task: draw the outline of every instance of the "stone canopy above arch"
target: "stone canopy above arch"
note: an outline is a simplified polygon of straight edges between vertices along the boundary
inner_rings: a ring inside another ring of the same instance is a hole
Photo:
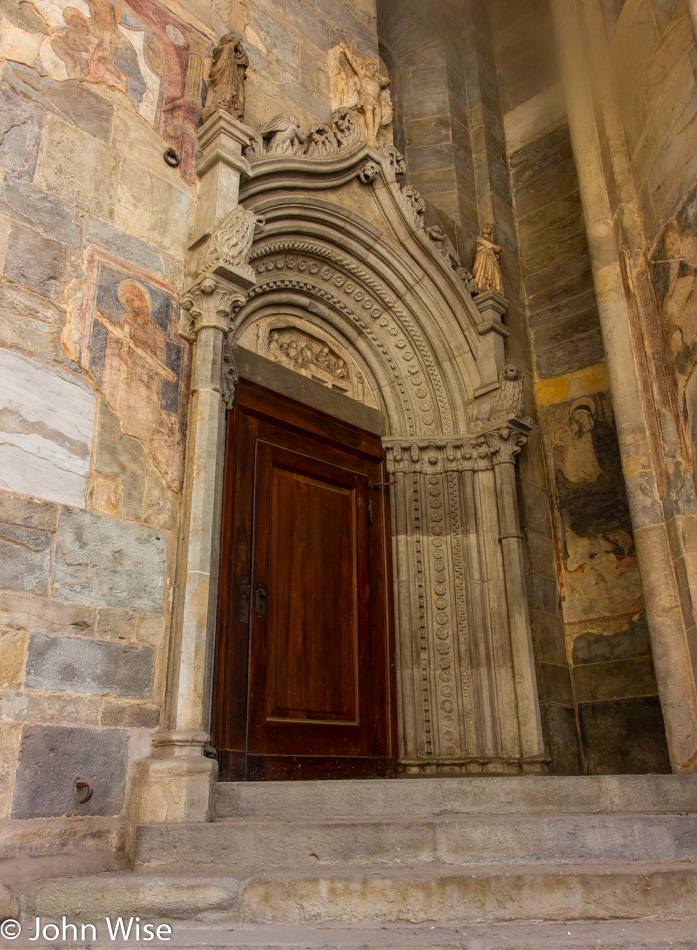
[[[335,159],[269,158],[254,163],[240,190],[240,203],[265,224],[255,237],[249,259],[256,281],[232,321],[233,343],[243,335],[248,339],[250,325],[281,307],[290,308],[349,349],[361,365],[391,434],[402,436],[464,433],[472,429],[478,394],[494,387],[503,364],[504,325],[476,304],[465,281],[472,276],[454,264],[425,230],[419,194],[399,183],[394,149],[380,151],[364,146],[349,156]]]

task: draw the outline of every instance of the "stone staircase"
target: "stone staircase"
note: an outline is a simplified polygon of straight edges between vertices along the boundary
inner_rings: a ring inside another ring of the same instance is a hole
[[[170,922],[175,931],[171,946],[302,948],[459,947],[474,950],[593,948],[697,948],[697,776],[467,778],[368,781],[222,784],[217,787],[216,821],[203,825],[151,825],[138,828],[134,871],[44,881],[28,886],[21,895],[22,917],[90,922],[120,916]]]

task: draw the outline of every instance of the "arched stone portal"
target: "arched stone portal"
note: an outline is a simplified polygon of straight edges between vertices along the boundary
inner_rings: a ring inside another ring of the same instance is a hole
[[[471,296],[471,276],[424,230],[419,195],[397,181],[403,165],[394,149],[379,151],[368,146],[328,159],[267,157],[252,163],[231,208],[221,201],[221,176],[215,158],[250,134],[238,123],[217,113],[202,130],[202,208],[213,222],[192,245],[193,286],[183,300],[182,335],[195,340],[187,487],[188,528],[183,529],[174,613],[174,643],[168,688],[168,731],[156,739],[155,767],[168,774],[171,789],[175,761],[203,777],[201,753],[208,741],[211,668],[214,636],[221,469],[224,452],[224,409],[234,396],[236,342],[257,339],[271,319],[283,317],[292,325],[308,328],[346,354],[364,377],[367,391],[384,415],[392,510],[400,766],[409,773],[540,772],[545,764],[528,614],[513,465],[532,425],[514,399],[507,409],[504,376],[505,300],[493,292]],[[171,804],[166,821],[187,818],[187,807]],[[203,789],[192,807],[199,812],[206,794]],[[237,147],[235,163],[245,167]]]

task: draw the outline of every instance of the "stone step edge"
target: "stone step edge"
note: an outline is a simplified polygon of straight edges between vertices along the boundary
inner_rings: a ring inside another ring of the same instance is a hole
[[[691,950],[697,946],[697,917],[677,919],[664,918],[561,922],[536,922],[449,926],[426,924],[380,924],[292,926],[278,925],[175,925],[168,946],[177,950],[192,948],[211,950],[234,947],[244,950],[295,950],[370,950],[382,948],[413,950],[444,948],[463,950],[463,939],[468,950],[565,950],[588,950],[591,939],[594,950],[615,950],[619,947],[634,950],[645,947],[670,950]],[[56,942],[26,941],[23,937],[12,943],[16,950],[27,950],[31,947],[54,948]],[[70,942],[71,950],[102,950],[115,944]],[[119,942],[122,948],[142,947],[142,942]]]

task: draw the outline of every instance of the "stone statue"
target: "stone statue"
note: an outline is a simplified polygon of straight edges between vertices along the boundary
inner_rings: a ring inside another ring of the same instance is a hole
[[[305,142],[307,136],[301,132],[299,119],[295,115],[277,114],[262,129],[260,134],[262,139],[267,142],[266,154],[295,154],[301,144]]]
[[[229,32],[222,37],[219,44],[214,48],[208,83],[208,89],[202,117],[205,122],[214,112],[222,109],[241,121],[244,119],[244,111],[245,99],[244,84],[249,61],[240,36],[237,32]]]
[[[388,88],[391,81],[379,74],[377,64],[369,58],[351,52],[345,42],[338,46],[340,56],[339,61],[345,77],[345,106],[350,109],[354,109],[361,113],[365,122],[366,138],[370,145],[377,146],[377,138],[380,128],[391,123],[393,110]]]
[[[504,297],[504,291],[500,261],[503,248],[495,243],[495,229],[493,224],[486,224],[481,227],[480,234],[476,239],[473,275],[480,293],[486,291],[495,291]]]
[[[514,364],[509,361],[499,375],[499,388],[494,395],[489,412],[489,421],[519,419],[524,416],[524,385],[523,372]]]

